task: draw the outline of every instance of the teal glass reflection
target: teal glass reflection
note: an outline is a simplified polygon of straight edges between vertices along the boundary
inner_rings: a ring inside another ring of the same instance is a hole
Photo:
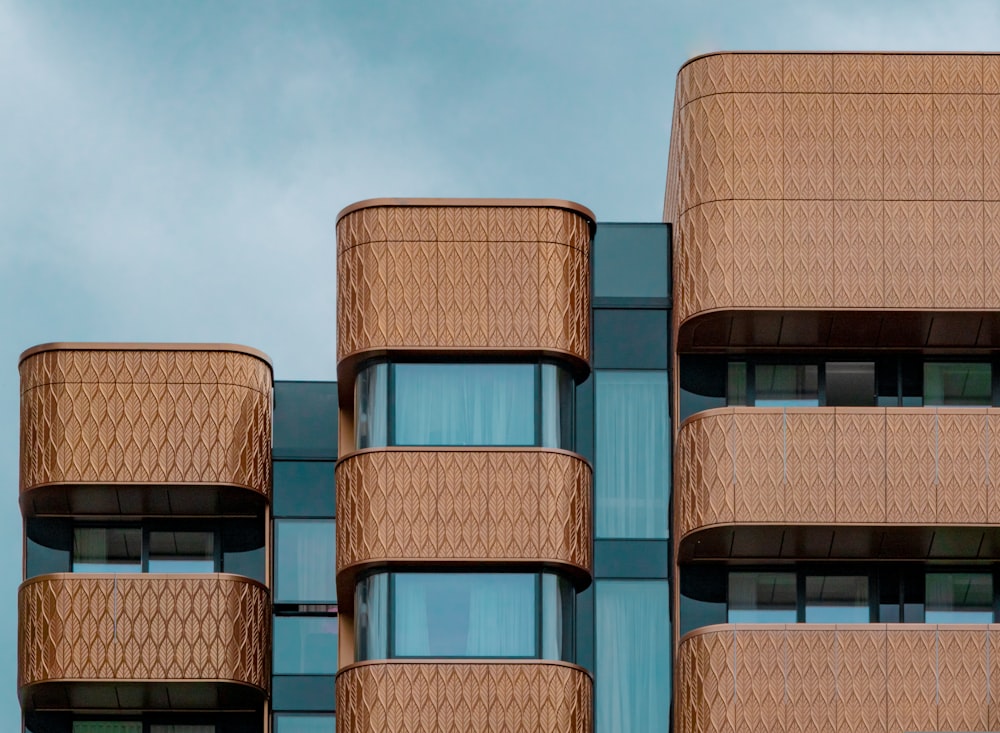
[[[814,364],[756,364],[755,369],[755,405],[759,407],[814,407],[819,405],[818,378],[818,366]]]
[[[276,713],[274,717],[274,733],[335,733],[335,714],[310,714]]]
[[[810,623],[868,623],[871,619],[869,600],[869,578],[864,575],[811,575],[806,577],[806,593],[805,622]]]
[[[334,520],[279,519],[274,521],[275,531],[275,600],[279,603],[315,604],[336,603],[336,533]]]
[[[338,621],[336,616],[278,616],[274,618],[273,635],[273,673],[277,675],[284,674],[335,674],[338,666]]]
[[[925,609],[925,622],[932,624],[980,624],[993,623],[993,579],[991,573],[971,573],[953,572],[951,573],[927,573],[926,578]]]
[[[796,600],[796,575],[791,572],[730,572],[729,577],[728,610],[728,623],[795,623],[797,619]]]
[[[73,529],[73,573],[141,573],[141,557],[142,531],[139,527],[109,528],[86,527]]]
[[[943,362],[924,363],[924,405],[930,406],[984,407],[991,405],[992,396],[991,367],[989,363]]]

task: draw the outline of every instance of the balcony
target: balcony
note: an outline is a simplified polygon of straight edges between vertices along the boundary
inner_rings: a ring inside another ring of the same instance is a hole
[[[21,446],[20,503],[25,517],[70,514],[77,516],[259,514],[270,498],[271,368],[265,356],[248,348],[219,345],[95,344],[48,344],[28,350],[21,357]]]
[[[591,676],[582,668],[566,663],[536,661],[470,662],[436,660],[432,662],[393,661],[356,663],[341,669],[336,681],[338,730],[347,733],[382,733],[389,730],[398,733],[499,733],[509,731],[545,731],[553,733],[590,733],[592,729],[593,690]]]
[[[39,576],[22,583],[18,593],[18,690],[23,710],[133,710],[206,709],[235,710],[260,709],[269,691],[270,603],[267,588],[253,580],[229,574],[191,575],[112,575],[56,574]]]
[[[835,558],[956,559],[993,558],[1000,547],[1000,409],[984,408],[724,408],[697,413],[681,426],[676,447],[675,486],[675,527],[681,561],[705,558]]]
[[[338,378],[342,388],[351,387],[359,363],[369,357],[415,353],[447,356],[455,351],[535,358],[544,354],[567,361],[577,373],[589,373],[590,273],[589,256],[594,217],[585,207],[562,201],[434,199],[400,200],[383,199],[356,203],[338,216]]]
[[[703,733],[719,731],[863,731],[889,733],[900,731],[968,731],[997,730],[1000,725],[1000,625],[954,626],[881,624],[824,626],[799,624],[795,625],[727,625],[706,627],[687,634],[680,642],[677,652],[675,726],[678,733]]]
[[[474,563],[479,572],[487,565],[515,567],[548,566],[562,569],[582,588],[589,586],[592,564],[591,467],[580,455],[554,449],[381,448],[364,450],[346,456],[337,464],[338,510],[337,543],[338,590],[342,605],[349,608],[353,598],[354,577],[365,568],[388,565],[436,567]]]

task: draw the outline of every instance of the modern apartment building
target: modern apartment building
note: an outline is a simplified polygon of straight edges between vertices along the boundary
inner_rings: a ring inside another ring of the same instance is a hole
[[[20,507],[25,520],[24,582],[19,593],[18,687],[27,730],[37,733],[331,733],[422,732],[968,731],[1000,729],[1000,397],[1000,55],[737,53],[696,57],[678,75],[663,224],[600,224],[586,207],[559,200],[379,199],[351,205],[337,217],[337,372],[328,383],[274,381],[270,361],[254,349],[229,345],[48,344],[22,354]]]

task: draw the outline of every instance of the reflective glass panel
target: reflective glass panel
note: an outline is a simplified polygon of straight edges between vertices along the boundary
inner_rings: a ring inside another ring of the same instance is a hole
[[[801,365],[791,364],[756,364],[755,369],[755,405],[762,407],[788,407],[819,406],[818,386],[818,367],[814,364]]]
[[[355,433],[357,449],[386,446],[388,438],[388,381],[389,365],[385,363],[372,365],[360,371],[355,383]]]
[[[401,573],[393,575],[392,623],[394,656],[407,657],[536,657],[536,574]]]
[[[274,461],[273,466],[273,516],[303,516],[318,517],[335,515],[335,461]]]
[[[542,621],[541,631],[542,649],[541,658],[553,660],[575,661],[575,590],[567,579],[548,573],[543,573],[541,577],[542,581]]]
[[[561,448],[569,450],[574,449],[573,438],[575,395],[575,381],[568,371],[550,364],[542,364],[541,369],[541,445],[545,447]]]
[[[101,528],[75,528],[73,535],[73,572],[86,573],[141,573],[141,556],[142,532],[140,528]]]
[[[520,364],[394,364],[393,444],[401,445],[535,445],[535,366]]]
[[[924,363],[924,404],[928,406],[963,406],[974,407],[991,405],[991,364],[984,363],[937,362],[939,363]]]
[[[732,406],[744,406],[748,404],[747,385],[747,366],[745,362],[732,362],[728,364],[727,379],[727,405]]]
[[[826,406],[874,406],[876,402],[875,373],[875,362],[827,362],[826,367]]]
[[[668,533],[668,509],[670,485],[669,446],[669,422],[667,373],[660,371],[596,371],[595,376],[596,401],[595,406],[595,534],[602,538],[666,538]]]
[[[278,616],[274,618],[273,651],[273,674],[335,674],[338,666],[338,621],[336,616]]]
[[[596,733],[652,732],[669,730],[671,684],[670,668],[671,650],[671,637],[668,584],[662,581],[634,581],[604,580],[595,583],[595,638],[596,668],[595,673]]]
[[[826,575],[826,576],[806,576],[806,598],[805,619],[806,623],[868,623],[870,619],[869,599],[868,595],[869,583],[867,576]]]
[[[165,531],[157,530],[149,532],[149,549],[148,572],[153,573],[215,573],[215,560],[214,547],[215,533],[210,531]]]
[[[356,602],[355,607],[355,657],[358,661],[370,659],[385,659],[389,657],[388,644],[388,611],[389,573],[379,573],[367,577],[358,582],[355,593]]]
[[[797,619],[796,606],[796,577],[794,573],[740,572],[732,572],[729,576],[728,623],[795,623]]]
[[[927,573],[926,578],[925,611],[925,622],[930,624],[969,623],[993,623],[993,581],[991,573]]]
[[[276,603],[336,603],[335,520],[298,520],[284,519],[275,521],[275,563]]]
[[[335,714],[324,714],[320,715],[288,714],[281,713],[274,716],[275,728],[274,733],[335,733]]]
[[[213,724],[151,724],[149,729],[150,733],[215,733],[217,727]]]

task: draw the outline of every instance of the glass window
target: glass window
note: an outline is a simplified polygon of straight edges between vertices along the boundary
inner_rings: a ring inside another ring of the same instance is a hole
[[[335,515],[335,461],[274,461],[273,466],[273,512],[275,516],[292,516],[331,517]]]
[[[814,364],[756,364],[755,369],[755,405],[762,407],[798,407],[819,406],[818,386],[818,366]]]
[[[573,437],[575,396],[575,381],[568,371],[551,364],[542,364],[541,369],[541,396],[542,408],[541,445],[545,447],[572,449],[574,445]]]
[[[281,713],[274,716],[274,733],[335,733],[335,714],[295,714]]]
[[[727,605],[726,601],[727,581],[727,571],[723,568],[708,566],[691,566],[682,568],[680,572],[680,603],[679,607],[680,623],[679,632],[681,636],[696,628],[716,624],[724,624],[727,620]]]
[[[593,245],[593,288],[595,297],[652,298],[667,298],[669,293],[667,226],[660,224],[614,224],[602,223],[596,232]]]
[[[595,376],[596,399],[595,410],[595,500],[596,536],[603,538],[666,538],[668,533],[668,510],[670,479],[669,454],[669,423],[667,373],[662,371],[596,371]]]
[[[989,363],[933,362],[924,364],[924,385],[923,392],[924,404],[928,406],[991,406],[991,367]]]
[[[993,623],[993,590],[992,575],[988,573],[955,573],[927,573],[926,578],[925,611],[925,622],[932,624],[966,623]]]
[[[274,618],[273,651],[273,674],[335,674],[338,666],[338,620],[336,616],[278,616]]]
[[[796,577],[794,572],[730,572],[729,579],[728,623],[793,623],[797,622],[796,599]]]
[[[300,382],[278,381],[274,383],[273,452],[274,457],[284,459],[311,459],[336,458],[339,414],[338,392],[336,382]]]
[[[315,604],[320,603],[336,603],[335,520],[315,520],[283,519],[275,521],[275,602],[282,603]]]
[[[150,724],[149,733],[215,733],[217,727],[213,724]]]
[[[464,573],[420,574],[399,574],[393,575],[393,635],[394,657],[536,657],[536,574],[468,574]]]
[[[541,659],[566,660],[575,659],[575,591],[572,585],[567,579],[548,573],[542,573],[542,580]]]
[[[871,621],[868,598],[869,582],[867,576],[825,575],[825,576],[806,576],[805,621],[809,623],[867,623]]]
[[[596,733],[617,733],[625,731],[666,731],[669,727],[671,680],[670,674],[671,636],[669,617],[669,587],[665,581],[597,581],[595,586],[596,716]]]
[[[389,573],[379,573],[367,577],[357,583],[356,590],[355,617],[355,630],[356,634],[355,653],[356,660],[379,659],[389,658],[388,635],[388,607]]]
[[[727,383],[727,405],[732,406],[744,406],[748,404],[747,380],[747,364],[744,362],[732,362],[728,364]]]
[[[142,722],[138,721],[74,721],[72,725],[72,733],[142,733]]]
[[[167,531],[158,530],[149,532],[149,548],[148,573],[210,573],[215,571],[215,558],[214,547],[215,533],[210,531]]]
[[[826,406],[875,406],[876,402],[875,371],[875,362],[828,362],[825,367],[826,371]]]
[[[388,445],[388,380],[389,364],[379,363],[359,371],[355,384],[355,433],[357,450]]]
[[[142,530],[137,527],[89,527],[81,528],[74,528],[73,539],[73,571],[80,573],[141,573],[141,558]]]
[[[264,523],[258,519],[230,519],[223,523],[221,535],[222,555],[222,571],[249,577],[264,583],[266,559],[264,533]]]

